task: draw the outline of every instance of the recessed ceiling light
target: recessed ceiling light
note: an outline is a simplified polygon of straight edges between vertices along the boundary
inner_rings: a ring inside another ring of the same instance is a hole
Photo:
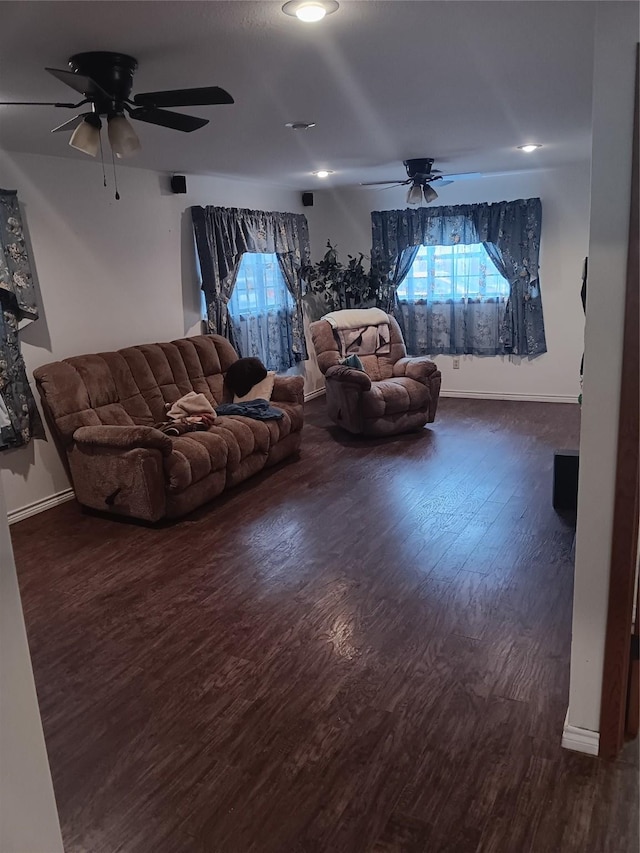
[[[282,10],[287,15],[296,17],[300,20],[306,22],[316,22],[322,20],[325,16],[334,13],[339,7],[339,3],[335,0],[291,0],[283,5]]]
[[[327,178],[330,174],[334,174],[332,170],[327,170],[321,169],[323,170],[319,170],[312,172],[312,174],[319,178]]]
[[[527,153],[530,153],[542,147],[542,145],[540,144],[529,143],[524,145],[518,146],[518,149],[523,151]]]
[[[295,130],[303,130],[310,129],[316,126],[316,122],[289,122],[284,125],[288,128]]]

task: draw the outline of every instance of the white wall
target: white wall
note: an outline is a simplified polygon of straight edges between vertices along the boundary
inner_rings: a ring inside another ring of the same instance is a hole
[[[579,393],[579,369],[583,346],[584,318],[580,298],[582,268],[588,245],[589,205],[589,163],[580,163],[562,168],[460,181],[441,189],[438,203],[453,204],[500,201],[539,196],[542,201],[541,267],[540,274],[548,352],[532,361],[503,358],[462,357],[460,370],[453,370],[451,356],[438,356],[436,360],[443,373],[443,390],[476,394],[540,397],[564,400],[576,400]],[[406,208],[406,187],[380,190],[362,188],[315,192],[315,207],[306,209],[311,231],[313,256],[317,259],[324,253],[327,238],[337,245],[341,259],[346,262],[347,253],[371,253],[371,210]]]
[[[585,357],[584,400],[582,418],[570,692],[567,724],[594,731],[600,729],[600,710],[611,547],[620,388],[630,189],[635,55],[640,21],[638,5],[625,2],[598,3],[595,44],[589,269]]]
[[[104,189],[99,164],[85,159],[68,159],[0,152],[0,186],[18,191],[30,242],[40,293],[41,317],[21,331],[22,349],[29,375],[40,364],[83,353],[110,350],[139,343],[169,340],[200,332],[200,294],[197,287],[189,207],[197,203],[302,213],[300,194],[292,190],[221,178],[187,176],[188,195],[173,195],[168,188],[168,178],[153,172],[131,168],[119,169],[120,201],[115,201],[112,188]],[[10,512],[69,488],[68,479],[52,440],[32,442],[25,448],[5,452],[0,456],[1,473]]]
[[[5,853],[62,853],[63,849],[54,795],[33,677],[2,487],[0,482],[0,850]]]

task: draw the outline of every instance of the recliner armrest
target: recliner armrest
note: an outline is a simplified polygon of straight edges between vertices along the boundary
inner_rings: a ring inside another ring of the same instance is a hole
[[[275,378],[272,396],[272,402],[289,402],[301,404],[304,402],[304,380],[302,376],[276,376]]]
[[[73,439],[77,444],[124,449],[140,448],[159,449],[165,456],[172,453],[172,443],[169,437],[157,429],[147,426],[96,425],[80,427],[73,433]]]
[[[366,391],[370,390],[371,386],[371,379],[364,371],[358,370],[339,364],[328,368],[325,374],[325,380],[334,380],[344,384],[353,386],[359,390]]]
[[[393,366],[393,377],[400,377],[406,376],[424,384],[426,384],[430,376],[438,371],[437,365],[432,360],[425,356],[418,357],[405,357],[398,360]]]

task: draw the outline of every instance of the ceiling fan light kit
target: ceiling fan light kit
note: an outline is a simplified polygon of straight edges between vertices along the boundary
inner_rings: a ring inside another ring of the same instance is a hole
[[[102,123],[99,116],[95,113],[89,113],[75,129],[69,141],[69,146],[95,158],[100,148],[100,134]]]
[[[114,153],[118,158],[126,158],[134,155],[141,147],[139,139],[133,127],[123,114],[115,114],[109,116],[107,121],[109,142]]]
[[[422,201],[422,187],[418,184],[413,184],[409,189],[407,196],[407,204],[420,204]]]
[[[438,194],[429,184],[425,184],[422,189],[423,189],[424,199],[426,203],[430,203],[434,201],[438,198]]]

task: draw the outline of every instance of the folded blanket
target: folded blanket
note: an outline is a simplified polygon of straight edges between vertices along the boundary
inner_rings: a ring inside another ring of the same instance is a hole
[[[376,308],[368,309],[348,309],[331,312],[327,314],[322,318],[331,324],[333,328],[338,330],[358,328],[366,326],[376,326],[382,324],[389,324],[388,315],[380,309]]]
[[[382,355],[390,353],[390,334],[388,322],[385,324],[364,326],[351,329],[340,329],[334,330],[334,334],[337,338],[341,349],[342,356],[355,355],[359,357],[370,355]]]
[[[189,415],[201,415],[206,413],[211,414],[214,412],[214,408],[204,394],[191,391],[173,403],[166,413],[168,418],[173,420],[183,418]]]

